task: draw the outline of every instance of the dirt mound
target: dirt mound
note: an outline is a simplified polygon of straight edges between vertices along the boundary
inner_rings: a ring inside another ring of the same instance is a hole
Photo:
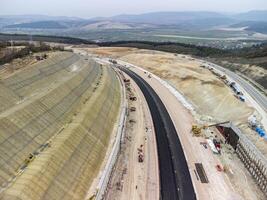
[[[220,87],[224,87],[225,85],[220,81],[215,80],[209,81],[204,81],[202,80],[201,82],[204,86],[206,84],[211,85],[215,85]]]
[[[195,80],[198,79],[194,76],[190,75],[187,75],[179,78],[181,79],[179,80],[184,81],[191,80]]]

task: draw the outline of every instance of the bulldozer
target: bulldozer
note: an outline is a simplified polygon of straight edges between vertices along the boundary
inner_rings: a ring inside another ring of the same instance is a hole
[[[211,127],[221,124],[229,123],[229,121],[225,121],[227,122],[223,122],[209,125],[205,125],[199,126],[194,124],[193,126],[192,124],[192,128],[191,131],[193,134],[193,135],[198,137],[201,136],[201,131],[210,127]]]

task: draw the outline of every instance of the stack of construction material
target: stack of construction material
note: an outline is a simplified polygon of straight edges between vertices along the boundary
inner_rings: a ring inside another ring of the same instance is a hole
[[[264,130],[259,127],[256,127],[255,131],[262,137],[264,137],[266,134]]]

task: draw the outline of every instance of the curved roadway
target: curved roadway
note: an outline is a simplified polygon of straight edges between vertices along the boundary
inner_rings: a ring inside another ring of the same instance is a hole
[[[234,72],[220,66],[212,63],[209,63],[215,68],[223,72],[230,77],[235,81],[248,93],[249,93],[252,98],[261,106],[264,111],[267,111],[267,97],[263,94],[257,89],[253,86],[247,81],[245,80]]]
[[[130,76],[137,84],[140,88],[145,97],[149,107],[152,117],[155,130],[157,143],[159,163],[160,179],[160,195],[162,200],[195,200],[196,197],[189,170],[187,164],[180,141],[173,123],[164,105],[159,97],[150,85],[143,79],[135,73],[128,69],[124,68],[119,68]]]

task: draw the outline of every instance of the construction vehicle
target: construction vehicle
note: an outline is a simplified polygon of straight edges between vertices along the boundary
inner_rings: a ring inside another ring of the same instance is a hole
[[[136,97],[132,96],[130,96],[130,100],[132,101],[136,101],[138,99]]]
[[[250,126],[253,130],[254,129],[256,128],[258,124],[257,119],[255,115],[251,115],[248,119],[249,128]]]
[[[131,119],[130,118],[129,123],[135,123],[137,122],[133,119]]]
[[[138,154],[138,162],[142,163],[144,160],[143,147],[143,145],[140,145],[140,148],[137,148]]]
[[[110,59],[110,61],[109,59],[110,63],[115,64],[117,64],[117,61],[116,60]]]
[[[193,135],[198,137],[201,136],[201,131],[210,127],[211,127],[221,124],[229,123],[229,121],[225,121],[227,122],[223,122],[209,125],[201,125],[203,126],[192,125],[192,127],[191,131],[193,134]]]
[[[223,80],[226,80],[227,79],[226,75],[222,75],[220,78]]]
[[[213,139],[213,143],[218,152],[218,154],[221,154],[221,145],[220,141],[219,141],[215,139]]]
[[[25,159],[23,164],[21,168],[20,169],[22,170],[26,168],[35,158],[35,155],[32,153],[30,153],[28,157]]]
[[[138,155],[138,162],[142,163],[144,161],[144,157],[142,153],[141,153],[139,154]]]
[[[192,127],[191,132],[195,135],[193,136],[197,136],[197,137],[201,135],[201,129],[205,128],[203,127],[199,127],[196,125],[192,125]]]
[[[131,107],[130,110],[132,112],[136,111],[136,108],[135,107]]]
[[[217,171],[221,172],[224,171],[224,167],[218,164],[218,165],[215,166],[217,170]]]

